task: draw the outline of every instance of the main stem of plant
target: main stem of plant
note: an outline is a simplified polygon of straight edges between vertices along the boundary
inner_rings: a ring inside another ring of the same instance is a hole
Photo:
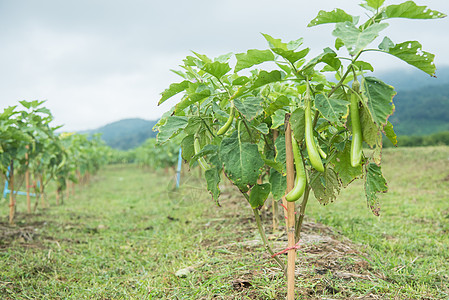
[[[12,161],[10,165],[9,177],[9,181],[10,197],[10,201],[9,205],[10,209],[9,214],[9,223],[12,224],[14,223],[15,204],[14,191],[14,165]]]
[[[288,249],[289,247],[287,262],[287,300],[295,300],[295,261],[296,257],[295,240],[295,206],[294,202],[289,202],[285,200],[285,195],[294,188],[294,163],[292,147],[292,134],[291,127],[289,122],[290,114],[286,114],[285,123],[286,131],[285,129],[286,163],[287,179],[287,186],[286,193],[283,198],[283,204],[287,207],[286,214],[286,226],[288,241]]]

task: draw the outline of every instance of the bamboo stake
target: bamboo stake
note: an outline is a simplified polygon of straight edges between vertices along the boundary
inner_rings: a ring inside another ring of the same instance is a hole
[[[27,210],[30,215],[31,213],[31,208],[30,189],[30,173],[28,167],[28,153],[26,153],[25,156],[26,160],[26,164],[27,168],[25,173],[26,189],[26,190]],[[28,150],[28,145],[27,148]]]
[[[272,198],[272,211],[273,215],[272,219],[273,225],[273,232],[275,232],[278,228],[278,208],[277,199]],[[274,130],[273,133],[273,144],[274,144],[278,136],[278,130]]]
[[[292,148],[292,138],[291,127],[289,121],[290,114],[287,114],[285,123],[286,125],[285,137],[286,151],[286,159],[287,181],[287,188],[286,193],[283,198],[283,202],[287,209],[286,213],[287,221],[286,219],[287,227],[286,225],[288,240],[288,248],[291,248],[288,252],[287,269],[287,300],[295,300],[295,260],[296,256],[295,241],[295,206],[294,202],[290,202],[286,201],[285,196],[288,192],[292,190],[294,186],[294,164]]]
[[[14,223],[15,204],[14,193],[14,167],[13,162],[11,162],[9,175],[10,199],[9,208],[10,206],[9,215],[9,223],[12,224]]]

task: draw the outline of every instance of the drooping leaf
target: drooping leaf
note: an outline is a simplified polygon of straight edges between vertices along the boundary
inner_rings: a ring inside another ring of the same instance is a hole
[[[285,124],[285,115],[286,111],[279,109],[272,115],[271,116],[272,122],[271,129],[276,129]]]
[[[223,163],[227,176],[242,192],[246,192],[248,189],[248,185],[254,185],[259,177],[260,171],[264,164],[264,162],[261,157],[256,144],[249,143],[240,141],[236,130],[232,135],[225,137],[222,141],[220,147],[220,158]]]
[[[231,68],[228,63],[224,63],[216,61],[212,63],[207,63],[203,66],[202,70],[212,75],[218,79],[219,79],[231,70]]]
[[[281,164],[282,168],[282,172],[281,170],[277,170],[283,175],[285,175],[286,154],[285,141],[285,136],[283,135],[279,135],[275,142],[275,149],[276,153],[275,157],[275,161]]]
[[[250,192],[249,201],[250,204],[253,209],[263,206],[265,201],[268,197],[270,193],[271,189],[271,184],[269,183],[266,183],[262,184],[257,184],[253,186]]]
[[[381,50],[388,52],[389,50],[390,49],[394,47],[395,45],[391,40],[390,38],[386,37],[384,37],[384,38],[380,44],[379,44],[378,48]]]
[[[423,71],[431,76],[435,77],[436,67],[434,63],[434,54],[427,52],[422,50],[422,46],[419,42],[415,41],[408,41],[396,45],[385,52],[394,56],[419,69]]]
[[[269,50],[263,50],[251,49],[244,53],[239,53],[235,55],[237,60],[236,66],[234,71],[237,72],[244,69],[249,68],[255,65],[260,64],[264,62],[270,61],[274,61],[275,58],[273,53]]]
[[[252,127],[261,133],[266,135],[269,134],[269,129],[267,124],[265,123],[260,123],[259,125],[255,126]]]
[[[325,119],[334,124],[343,125],[342,118],[346,118],[349,113],[349,106],[350,102],[344,100],[333,98],[329,98],[323,94],[318,94],[315,98],[315,106]]]
[[[284,173],[285,165],[281,163],[271,159],[265,158],[267,157],[262,157],[264,163],[272,169],[277,171],[281,173]]]
[[[190,161],[193,156],[195,153],[193,145],[194,141],[194,135],[188,135],[182,140],[181,144],[182,152],[182,158],[187,161]]]
[[[180,131],[186,127],[188,123],[188,119],[187,117],[179,116],[169,116],[166,121],[165,124],[159,127],[159,132],[157,135],[157,142],[159,143],[163,143],[167,141]]]
[[[263,99],[259,97],[245,97],[247,98],[243,98],[235,99],[234,102],[235,107],[239,112],[241,114],[248,120],[250,121],[252,120],[263,112],[263,107],[262,105]]]
[[[216,168],[211,168],[205,171],[205,177],[207,185],[207,189],[210,193],[217,204],[218,204],[218,201],[220,193],[219,185],[220,181],[220,170]]]
[[[358,70],[369,71],[373,72],[374,70],[373,66],[369,63],[364,61],[357,61],[352,64],[358,68]]]
[[[164,102],[175,95],[187,89],[189,85],[190,82],[186,80],[179,83],[176,83],[170,84],[169,88],[165,90],[165,91],[161,93],[162,96],[158,103],[158,105],[162,104]]]
[[[386,136],[391,142],[394,146],[397,146],[397,142],[398,144],[396,133],[394,132],[393,125],[389,122],[388,121],[384,128],[384,132]]]
[[[286,176],[284,176],[280,173],[277,171],[271,168],[269,177],[269,181],[271,184],[271,192],[275,200],[281,199],[284,195],[287,187]]]
[[[325,63],[331,67],[332,69],[337,70],[339,69],[341,65],[341,61],[337,58],[337,54],[331,49],[327,47],[327,48],[323,49],[323,53],[312,59],[305,65],[303,67],[301,70],[303,72],[314,68],[317,64],[321,63]]]
[[[374,77],[365,77],[362,81],[363,91],[363,95],[367,100],[367,105],[370,112],[375,123],[379,126],[385,126],[387,121],[388,117],[393,114],[394,110],[394,106],[392,100],[396,93],[393,87],[384,83],[380,80]]]
[[[291,125],[291,129],[295,138],[298,142],[300,142],[304,139],[305,129],[305,112],[303,108],[297,108],[291,115],[289,121]]]
[[[386,7],[384,19],[391,18],[398,18],[419,19],[434,19],[446,17],[446,15],[440,12],[430,9],[426,6],[419,6],[412,1],[407,1],[397,5],[390,5]]]
[[[332,11],[328,12],[327,12],[323,10],[320,10],[317,16],[312,20],[310,22],[307,26],[309,27],[316,26],[322,24],[334,23],[347,22],[353,22],[353,17],[344,11],[344,10],[337,8]]]
[[[367,143],[371,148],[374,148],[377,144],[378,146],[379,138],[381,139],[381,131],[379,126],[375,123],[369,110],[367,106],[366,105],[362,105],[362,106],[359,110],[363,141]]]
[[[307,55],[310,49],[308,48],[302,50],[297,52],[294,51],[303,43],[303,39],[301,38],[297,40],[287,43],[282,42],[281,39],[276,39],[267,34],[262,34],[268,42],[270,47],[273,52],[283,57],[292,64],[301,59]]]
[[[338,177],[334,170],[327,165],[324,172],[314,172],[311,178],[311,186],[314,193],[316,199],[323,205],[325,205],[335,200],[340,190],[340,184],[338,180]]]
[[[388,187],[385,179],[382,174],[381,167],[374,163],[370,163],[366,166],[365,173],[366,171],[365,178],[365,192],[368,205],[372,211],[374,215],[379,216],[380,206],[377,195],[377,193],[384,193],[388,191]]]
[[[348,186],[351,182],[362,175],[362,164],[356,167],[352,167],[351,162],[350,153],[351,149],[350,142],[346,143],[343,151],[339,151],[332,162],[335,166],[334,169],[340,179],[343,186],[344,187]]]
[[[353,23],[349,22],[345,22],[343,23],[337,23],[335,29],[332,33],[333,35],[342,40],[345,46],[348,50],[349,54],[355,55],[362,50],[371,43],[374,39],[378,37],[379,33],[389,25],[385,23],[375,23],[363,30],[361,30],[354,25]]]

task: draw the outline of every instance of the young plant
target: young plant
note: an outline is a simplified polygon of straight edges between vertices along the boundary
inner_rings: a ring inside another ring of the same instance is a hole
[[[384,21],[393,18],[426,19],[442,18],[446,15],[410,1],[395,5],[385,5],[383,0],[366,0],[361,5],[369,17],[363,21],[361,17],[351,15],[340,9],[319,12],[317,17],[309,23],[309,27],[331,23],[336,25],[332,33],[335,38],[334,49],[327,47],[316,57],[306,58],[310,49],[303,47],[303,38],[286,42],[263,33],[270,49],[251,49],[244,53],[235,54],[236,65],[230,65],[231,53],[213,59],[195,52],[183,60],[182,71],[176,71],[184,80],[172,84],[162,94],[159,104],[180,93],[183,97],[157,124],[159,143],[164,143],[176,137],[181,137],[183,158],[190,163],[197,161],[206,167],[204,174],[208,189],[216,203],[220,194],[219,184],[223,173],[240,191],[252,209],[264,244],[282,269],[285,263],[271,249],[265,236],[258,210],[271,193],[275,199],[297,200],[297,196],[302,194],[298,215],[294,216],[295,202],[287,202],[287,230],[289,234],[288,258],[288,299],[294,299],[294,256],[310,191],[322,205],[334,201],[342,188],[359,178],[363,179],[367,204],[375,215],[379,215],[380,207],[377,194],[387,192],[387,185],[381,169],[382,134],[396,144],[396,135],[388,119],[394,112],[393,98],[396,93],[393,87],[368,74],[375,70],[369,62],[362,60],[364,54],[373,51],[390,54],[434,77],[435,70],[432,54],[422,50],[421,44],[416,41],[394,42],[385,36],[377,48],[371,46],[389,24]],[[295,156],[297,184],[294,188],[293,155]],[[263,63],[272,63],[267,70],[254,68]],[[266,181],[257,182],[261,174],[271,174]],[[368,152],[362,151],[362,141],[373,150]],[[280,134],[273,143],[273,136],[276,131]],[[344,46],[348,54],[342,54]],[[352,89],[348,84],[353,81]]]

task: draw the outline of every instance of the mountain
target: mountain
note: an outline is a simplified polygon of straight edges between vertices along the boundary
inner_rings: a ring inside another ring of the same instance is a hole
[[[102,138],[110,147],[121,150],[128,150],[139,146],[149,138],[155,138],[157,133],[152,131],[153,126],[159,121],[153,121],[136,118],[124,119],[106,125],[97,129],[88,131],[83,133],[93,134],[100,133],[102,134]]]
[[[398,69],[385,72],[377,73],[373,76],[377,77],[386,83],[393,86],[398,92],[423,88],[430,85],[445,85],[449,86],[449,66],[445,66],[437,68],[436,75],[438,77],[432,77],[425,73],[419,70],[415,69]]]

